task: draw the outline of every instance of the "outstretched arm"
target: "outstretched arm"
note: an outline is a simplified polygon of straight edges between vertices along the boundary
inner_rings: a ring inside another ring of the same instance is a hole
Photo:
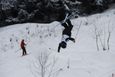
[[[60,52],[61,47],[60,43],[58,47],[58,52]]]
[[[27,44],[26,45],[24,41],[24,46],[28,45]]]
[[[74,42],[75,44],[75,39],[70,37],[71,38],[67,38],[66,41],[70,40]]]

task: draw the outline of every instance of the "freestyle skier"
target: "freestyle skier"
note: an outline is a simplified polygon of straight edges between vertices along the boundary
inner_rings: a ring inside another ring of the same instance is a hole
[[[59,42],[58,51],[59,53],[61,48],[66,48],[67,46],[67,42],[70,40],[74,42],[75,44],[75,39],[71,37],[71,33],[73,26],[69,18],[71,14],[70,11],[70,10],[65,2],[63,2],[65,9],[66,10],[65,13],[66,14],[64,19],[61,23],[61,24],[64,28],[63,32],[62,33],[62,38],[60,44]]]

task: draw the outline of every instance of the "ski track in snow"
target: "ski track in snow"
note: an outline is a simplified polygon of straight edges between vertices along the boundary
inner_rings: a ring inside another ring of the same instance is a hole
[[[59,23],[58,22],[54,22],[49,24],[39,24],[35,23],[33,24],[31,23],[19,24],[2,28],[0,30],[0,77],[35,77],[33,73],[31,72],[35,69],[32,65],[37,59],[39,52],[45,51],[49,51],[50,52],[52,57],[54,56],[58,59],[57,62],[57,69],[60,69],[58,77],[85,77],[111,77],[113,72],[114,74],[115,72],[115,60],[114,62],[115,56],[115,35],[114,37],[115,32],[114,28],[115,20],[115,10],[113,9],[111,10],[105,12],[105,13],[93,15],[88,17],[81,17],[77,19],[73,19],[72,22],[74,26],[72,33],[73,33],[72,36],[76,38],[76,43],[73,43],[69,40],[68,45],[66,49],[61,49],[61,53],[57,53],[57,48],[59,43],[61,39],[61,33],[63,29]],[[108,29],[108,25],[110,25],[110,30],[112,31],[111,35],[110,46],[110,50],[108,51],[102,51],[102,49],[99,51],[96,50],[96,46],[94,37],[94,33],[93,29],[95,24],[99,29],[103,29],[104,28],[106,32]],[[21,52],[19,44],[21,40],[21,39],[25,39],[27,44],[26,48],[28,53],[29,54],[25,56],[21,56]],[[76,35],[80,24],[81,22],[81,26],[79,32],[77,36]],[[69,64],[69,70],[67,67]],[[40,77],[40,76],[41,75],[37,76]]]

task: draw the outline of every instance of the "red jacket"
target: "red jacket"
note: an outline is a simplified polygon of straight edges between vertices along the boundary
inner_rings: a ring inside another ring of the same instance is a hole
[[[20,46],[22,48],[24,48],[26,44],[25,45],[24,40],[22,40]]]

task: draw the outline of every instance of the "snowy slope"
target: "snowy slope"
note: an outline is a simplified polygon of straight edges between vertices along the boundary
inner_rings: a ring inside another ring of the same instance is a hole
[[[72,37],[76,38],[76,43],[69,41],[66,49],[61,49],[61,53],[57,53],[57,51],[58,45],[61,39],[61,33],[63,29],[59,23],[58,22],[54,22],[49,24],[45,24],[29,23],[13,25],[8,27],[2,28],[0,30],[0,77],[41,77],[40,74],[40,69],[41,69],[38,62],[38,58],[41,53],[41,52],[50,53],[50,56],[48,62],[51,64],[55,57],[56,59],[55,69],[53,69],[53,72],[51,77],[97,77],[112,77],[112,72],[114,75],[115,71],[115,60],[114,62],[115,56],[115,42],[115,38],[114,34],[115,34],[114,26],[115,22],[114,23],[115,17],[115,9],[107,11],[106,12],[102,14],[98,14],[87,17],[81,17],[77,19],[72,19],[72,23],[74,26],[72,33]],[[106,38],[108,34],[108,27],[111,32],[110,43],[110,50],[103,51],[102,48],[101,44],[99,42],[100,51],[97,51],[96,45],[95,42],[95,36],[94,27],[96,24],[96,28],[100,30],[105,33],[105,36],[102,34],[101,38],[105,37]],[[21,39],[25,39],[25,40],[27,44],[26,48],[29,55],[21,57],[20,43]],[[47,77],[48,73],[48,71],[45,76],[46,77]],[[81,23],[81,26],[78,32],[79,27]],[[76,37],[77,31],[78,35]],[[51,69],[50,66],[49,69]]]

